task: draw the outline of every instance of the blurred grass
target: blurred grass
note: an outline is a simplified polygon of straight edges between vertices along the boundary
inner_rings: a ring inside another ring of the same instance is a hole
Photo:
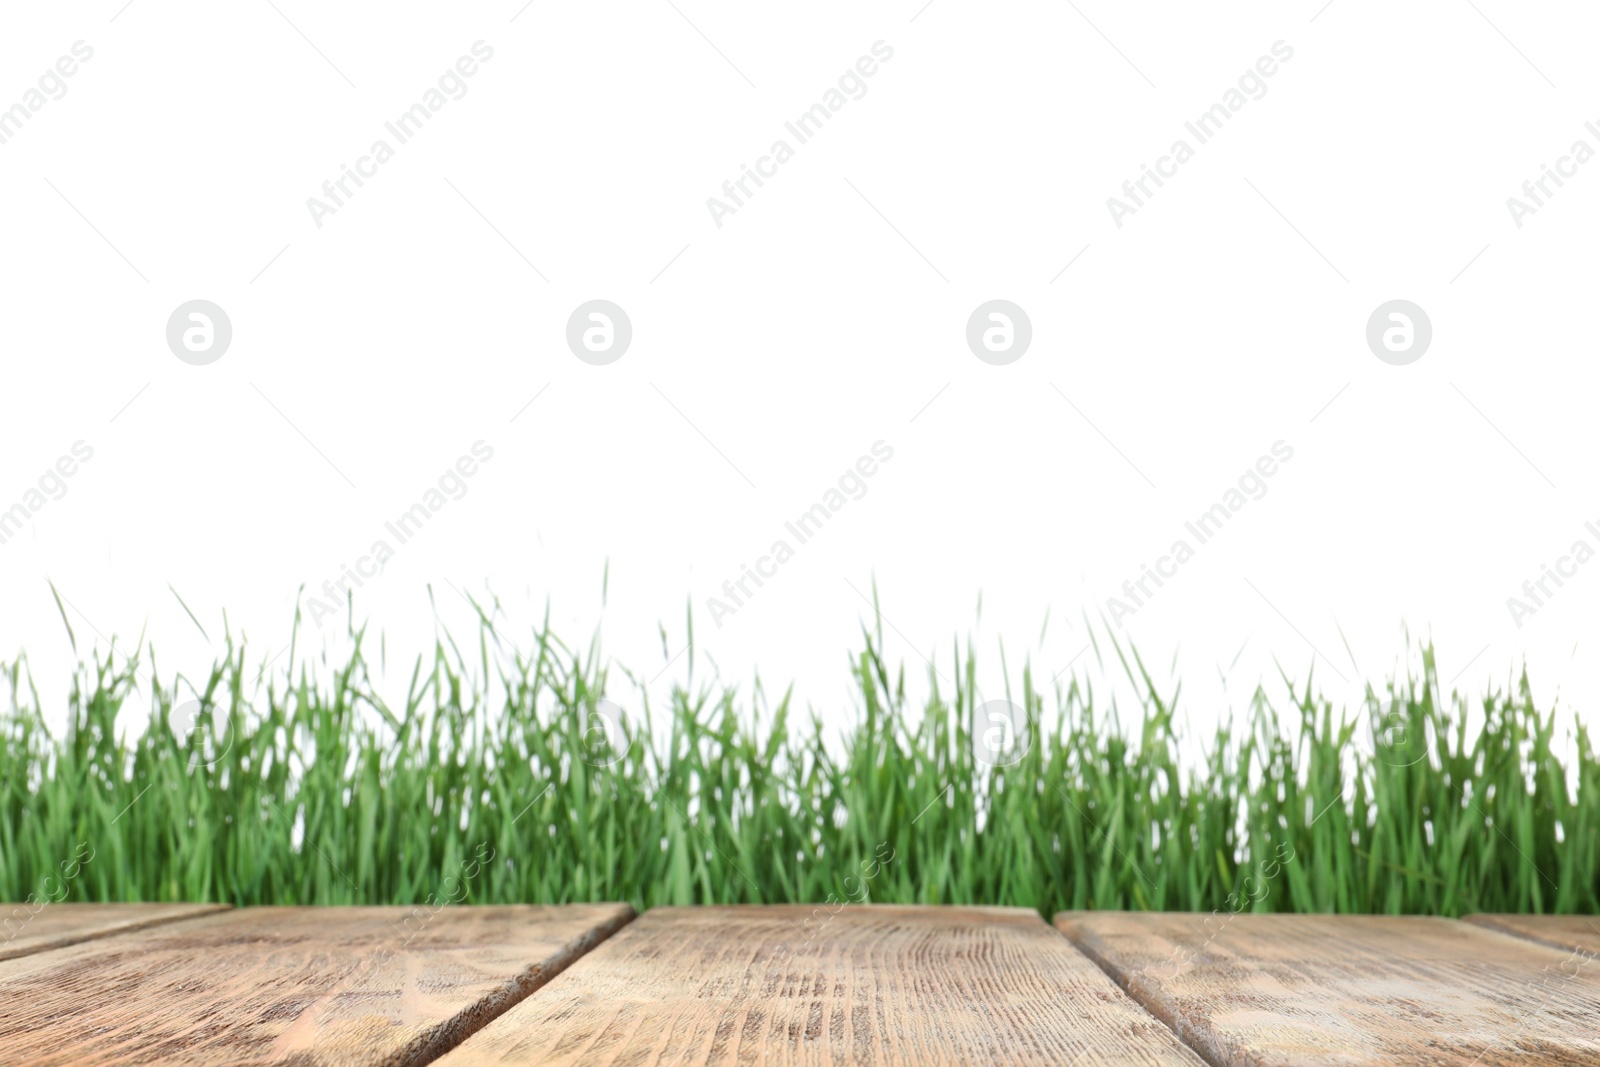
[[[416,666],[404,706],[390,707],[374,692],[360,632],[349,662],[255,673],[233,641],[203,682],[162,684],[148,648],[94,658],[75,678],[65,736],[50,735],[22,661],[5,668],[13,699],[0,725],[0,899],[224,901],[235,905],[628,900],[640,908],[656,904],[848,901],[1011,904],[1040,909],[1280,910],[1353,913],[1580,912],[1600,911],[1600,767],[1582,726],[1563,763],[1552,717],[1534,708],[1527,684],[1473,701],[1440,692],[1430,648],[1407,680],[1343,714],[1299,684],[1280,708],[1258,691],[1244,719],[1183,740],[1138,656],[1112,643],[1114,656],[1144,697],[1132,732],[1096,705],[1090,686],[1075,679],[1046,697],[1027,668],[1008,699],[1027,709],[1028,726],[1006,767],[980,761],[974,739],[986,736],[973,653],[957,651],[954,681],[930,673],[926,706],[907,707],[904,673],[885,664],[881,633],[867,632],[852,665],[860,705],[857,726],[826,746],[821,721],[763,693],[691,682],[675,687],[667,707],[652,708],[636,681],[618,732],[594,713],[612,678],[597,648],[571,649],[544,627],[516,648],[484,612],[476,643],[464,650],[447,636]],[[118,714],[137,687],[155,708],[143,733],[119,737]],[[67,870],[82,843],[94,857]],[[198,698],[198,727],[183,724]]]

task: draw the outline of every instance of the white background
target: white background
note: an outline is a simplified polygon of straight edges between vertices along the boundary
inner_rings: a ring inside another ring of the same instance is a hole
[[[698,670],[785,687],[834,723],[850,721],[847,666],[877,581],[891,647],[915,682],[970,634],[986,663],[1100,677],[1085,624],[1280,439],[1294,460],[1122,628],[1163,679],[1183,678],[1185,715],[1206,723],[1285,669],[1347,702],[1406,660],[1408,639],[1437,642],[1441,677],[1474,692],[1528,664],[1540,697],[1592,710],[1600,562],[1589,564],[1519,629],[1505,603],[1600,518],[1593,482],[1593,259],[1600,161],[1589,164],[1519,230],[1505,204],[1600,119],[1592,8],[1464,0],[1213,5],[814,3],[781,7],[688,0],[372,6],[107,0],[86,5],[7,5],[0,45],[0,107],[10,107],[79,39],[95,54],[0,150],[4,374],[0,430],[0,509],[14,504],[80,438],[95,455],[0,553],[0,653],[26,652],[57,721],[72,656],[47,580],[65,596],[80,645],[149,634],[166,673],[201,670],[219,650],[223,613],[263,660],[286,645],[299,590],[338,576],[480,438],[495,457],[356,597],[356,615],[386,633],[397,687],[439,618],[469,635],[468,593],[494,592],[522,627],[544,613],[574,642],[600,631],[607,650],[662,689],[685,674],[685,607],[695,611]],[[743,609],[714,626],[707,603],[880,439],[895,456]],[[1121,229],[1105,203],[1159,155],[1281,39],[1294,58]],[[320,229],[305,205],[481,39],[494,57]],[[1363,336],[1372,309],[1396,297],[1418,302],[1433,320],[1432,348],[1409,367],[1380,363]],[[635,334],[622,360],[595,368],[566,349],[567,316],[594,297],[625,307]],[[226,308],[235,337],[218,363],[189,367],[166,348],[167,316],[196,297]],[[1009,367],[980,363],[964,343],[967,316],[994,297],[1027,309],[1033,345]],[[784,130],[881,39],[894,57],[803,147]],[[796,155],[719,229],[705,203],[781,137]],[[209,643],[184,616],[169,583],[206,625]]]

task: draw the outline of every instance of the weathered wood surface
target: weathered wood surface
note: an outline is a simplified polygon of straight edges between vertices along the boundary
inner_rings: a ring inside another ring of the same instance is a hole
[[[1478,914],[1465,917],[1466,921],[1589,957],[1600,955],[1600,917],[1586,916],[1539,916]]]
[[[26,903],[0,905],[0,961],[64,946],[92,939],[224,910],[225,905],[167,904],[150,904]]]
[[[651,911],[440,1060],[440,1067],[498,1064],[668,1065],[675,1067],[742,1064],[805,1065],[1180,1065],[1201,1066],[1164,1026],[1139,1009],[1035,913],[1021,908],[849,906],[836,913],[807,906],[658,908]]]
[[[0,1064],[20,1065],[257,1064],[327,1067],[425,1062],[535,989],[633,916],[627,905],[574,906],[249,908],[148,929],[0,962]]]
[[[1568,955],[1551,948],[1446,919],[1269,915],[1224,916],[1082,912],[1058,915],[1056,924],[1148,1009],[1214,1063],[1226,1067],[1317,1067],[1519,1067],[1600,1064],[1600,966],[1561,968]]]

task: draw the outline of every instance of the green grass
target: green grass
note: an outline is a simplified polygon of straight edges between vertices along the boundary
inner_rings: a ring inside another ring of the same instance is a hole
[[[954,681],[930,673],[926,706],[907,707],[904,674],[885,663],[880,633],[867,632],[852,665],[859,706],[853,730],[827,738],[819,719],[761,691],[685,682],[665,706],[651,707],[634,678],[547,632],[512,637],[488,618],[465,649],[446,637],[416,669],[403,706],[377,696],[360,645],[348,663],[281,666],[264,677],[234,642],[206,678],[191,686],[161,679],[149,648],[94,658],[76,676],[65,735],[51,736],[23,664],[6,669],[14,697],[0,729],[0,899],[173,900],[292,904],[629,900],[638,908],[657,904],[844,901],[1013,904],[1034,908],[1329,911],[1353,913],[1596,912],[1600,903],[1600,767],[1586,731],[1566,740],[1531,701],[1527,684],[1473,700],[1440,691],[1431,650],[1421,651],[1410,679],[1346,713],[1317,698],[1309,679],[1275,708],[1259,690],[1248,711],[1210,736],[1182,736],[1137,656],[1109,641],[1095,651],[1145,695],[1131,730],[1097,704],[1086,682],[1047,688],[1025,668],[1007,696],[1030,712],[1026,753],[1012,766],[990,767],[974,758],[976,664],[970,650],[956,653]],[[587,711],[606,692],[629,710],[622,742],[608,748]],[[138,686],[157,709],[144,732],[118,730],[119,709]],[[199,730],[178,737],[168,719],[193,691],[204,702]],[[1392,717],[1377,706],[1398,697]]]

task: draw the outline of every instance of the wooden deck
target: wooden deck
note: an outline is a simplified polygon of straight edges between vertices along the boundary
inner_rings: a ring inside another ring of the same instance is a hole
[[[181,905],[0,906],[0,1065],[277,1064],[293,1067],[543,1065],[908,1064],[1125,1065],[1530,1067],[1600,1063],[1600,918],[1476,916],[1463,920],[1364,917],[1065,913],[1052,927],[1025,909],[885,906],[661,908],[638,917],[625,905],[233,910]]]

